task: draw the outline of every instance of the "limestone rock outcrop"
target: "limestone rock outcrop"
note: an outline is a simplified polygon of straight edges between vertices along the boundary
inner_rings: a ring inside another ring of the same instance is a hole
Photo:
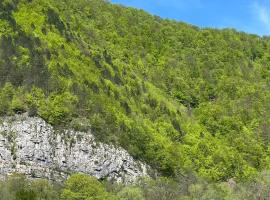
[[[97,142],[91,132],[86,133],[82,132],[78,132],[71,130],[56,130],[50,125],[43,120],[37,117],[33,118],[24,116],[17,116],[13,117],[0,118],[0,175],[2,178],[11,173],[23,173],[32,178],[46,178],[50,180],[60,181],[63,180],[73,173],[79,172],[91,175],[101,179],[107,178],[118,182],[129,183],[133,182],[139,177],[148,175],[148,169],[147,165],[133,159],[124,149],[110,145]]]

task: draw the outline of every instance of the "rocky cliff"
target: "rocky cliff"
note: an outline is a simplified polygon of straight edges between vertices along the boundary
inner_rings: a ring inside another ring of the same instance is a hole
[[[115,147],[111,145],[96,142],[94,137],[90,132],[86,133],[69,130],[56,131],[53,127],[40,118],[33,118],[22,116],[2,118],[0,124],[0,175],[3,179],[7,174],[16,172],[25,174],[29,177],[38,178],[45,178],[56,181],[65,179],[69,174],[79,172],[85,173],[96,177],[100,179],[108,178],[120,182],[128,183],[134,181],[141,176],[147,176],[147,166],[140,162],[136,161],[123,149]]]

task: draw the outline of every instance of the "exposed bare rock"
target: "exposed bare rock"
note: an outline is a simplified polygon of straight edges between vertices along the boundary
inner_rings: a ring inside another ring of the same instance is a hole
[[[39,118],[33,118],[22,116],[1,118],[0,129],[0,176],[4,177],[8,174],[16,172],[25,174],[29,177],[38,178],[46,178],[52,180],[60,181],[66,178],[69,174],[79,172],[91,175],[101,179],[105,178],[112,179],[118,182],[128,183],[133,182],[140,176],[147,176],[147,171],[148,167],[144,164],[135,160],[123,149],[115,147],[111,145],[96,142],[94,137],[90,132],[86,133],[69,130],[57,131],[43,120]]]

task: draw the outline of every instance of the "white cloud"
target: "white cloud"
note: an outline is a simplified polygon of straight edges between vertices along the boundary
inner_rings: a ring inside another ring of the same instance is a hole
[[[252,10],[255,16],[265,28],[269,31],[270,31],[270,13],[269,8],[263,5],[261,5],[257,2],[254,2],[252,6]]]

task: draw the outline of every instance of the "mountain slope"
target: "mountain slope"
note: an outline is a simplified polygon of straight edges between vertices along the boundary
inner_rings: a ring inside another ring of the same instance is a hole
[[[38,115],[54,126],[71,126],[79,130],[86,130],[91,123],[91,129],[99,140],[116,143],[124,148],[136,158],[143,160],[166,176],[175,176],[189,171],[193,171],[206,178],[214,180],[226,180],[233,177],[244,179],[263,169],[269,169],[269,121],[270,109],[268,101],[270,72],[269,39],[230,30],[201,29],[182,23],[161,19],[138,10],[114,5],[102,0],[55,1],[51,0],[2,0],[0,7],[0,83],[1,87],[0,98],[0,113],[4,116],[27,111],[30,116]]]

